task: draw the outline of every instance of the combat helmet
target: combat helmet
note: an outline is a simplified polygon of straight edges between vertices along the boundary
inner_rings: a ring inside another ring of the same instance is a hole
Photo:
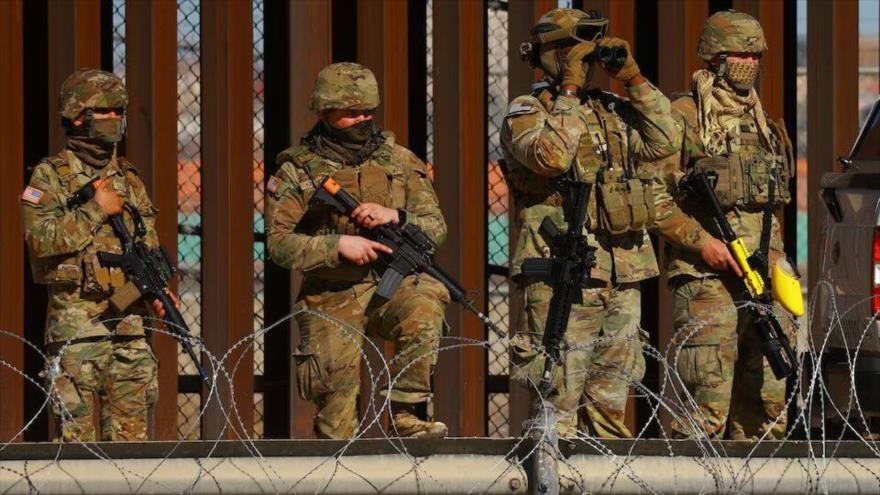
[[[332,64],[322,69],[315,80],[311,95],[310,109],[319,113],[332,109],[371,110],[379,107],[380,99],[378,85],[376,78],[370,69],[357,63],[344,62]]]
[[[584,41],[595,41],[604,36],[607,30],[608,20],[595,10],[587,12],[577,9],[556,8],[546,13],[539,19],[531,31],[529,40],[520,45],[520,52],[523,60],[528,61],[532,67],[540,67],[549,75],[555,78],[559,76],[561,72],[562,62],[556,54],[558,48]]]
[[[128,95],[123,83],[117,76],[104,71],[93,69],[79,69],[68,77],[62,84],[59,101],[59,112],[64,121],[72,121],[81,115],[83,111],[90,109],[111,109],[124,110],[128,104]]]
[[[762,53],[767,50],[767,43],[761,26],[755,18],[746,13],[732,10],[718,12],[709,17],[705,23],[697,47],[697,55],[706,61],[710,61],[717,55],[727,53]]]

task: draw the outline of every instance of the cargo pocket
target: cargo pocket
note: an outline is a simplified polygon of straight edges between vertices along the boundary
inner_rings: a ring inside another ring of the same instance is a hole
[[[724,372],[723,365],[720,355],[720,346],[716,345],[683,346],[679,356],[677,366],[679,375],[685,384],[689,386],[697,386],[712,387],[724,382]]]
[[[57,370],[53,380],[48,380],[51,376],[49,368],[54,359],[50,357],[47,361],[47,366],[41,374],[45,378],[52,394],[52,411],[56,417],[65,418],[78,418],[90,414],[88,405],[83,398],[82,393],[76,379],[76,374],[69,370]]]
[[[320,364],[316,354],[297,351],[292,356],[296,365],[296,376],[298,389],[300,397],[305,400],[313,400],[322,395],[332,392],[326,372]]]
[[[115,383],[128,382],[134,386],[125,388],[134,393],[144,388],[147,405],[156,399],[155,383],[157,379],[158,361],[150,346],[143,337],[121,342],[114,342],[113,349],[113,360],[110,366],[110,375]]]

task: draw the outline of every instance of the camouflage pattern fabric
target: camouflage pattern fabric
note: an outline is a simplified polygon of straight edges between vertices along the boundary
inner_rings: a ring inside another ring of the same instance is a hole
[[[357,63],[343,62],[329,65],[320,71],[314,84],[311,96],[310,109],[319,113],[331,109],[371,110],[379,106],[380,100],[378,85],[376,78],[371,70]]]
[[[392,298],[383,304],[370,302],[380,276],[378,263],[360,266],[338,257],[337,245],[340,235],[358,235],[359,230],[349,218],[326,206],[309,204],[319,180],[329,174],[360,202],[372,202],[406,211],[406,221],[418,225],[438,246],[446,237],[446,225],[424,164],[410,151],[394,143],[394,135],[386,131],[384,144],[364,162],[355,166],[344,166],[309,150],[307,146],[297,146],[281,153],[278,158],[281,167],[267,185],[268,251],[272,259],[282,267],[304,271],[304,280],[297,307],[319,311],[322,315],[304,313],[297,316],[303,341],[296,355],[298,379],[302,395],[319,405],[314,428],[321,437],[350,438],[357,426],[356,401],[360,387],[359,374],[364,332],[369,331],[397,343],[398,353],[391,365],[392,376],[391,399],[396,402],[419,403],[430,397],[430,372],[439,340],[448,292],[438,281],[426,276],[407,276]]]
[[[751,253],[759,248],[762,225],[771,176],[776,183],[775,200],[783,204],[791,200],[788,185],[793,169],[792,147],[781,121],[767,121],[768,133],[762,131],[760,122],[747,108],[731,119],[730,131],[724,133],[723,148],[730,151],[719,156],[704,147],[699,109],[703,102],[694,100],[703,93],[697,92],[673,100],[673,111],[683,131],[681,153],[644,166],[655,171],[656,230],[670,243],[668,273],[675,292],[675,321],[677,337],[685,344],[678,357],[678,372],[692,392],[701,412],[698,426],[711,436],[723,436],[727,426],[733,438],[753,438],[765,431],[778,415],[779,420],[770,435],[777,435],[784,431],[784,380],[776,380],[761,354],[760,340],[753,329],[750,316],[736,313],[734,305],[742,290],[729,279],[730,274],[717,272],[704,263],[699,253],[716,231],[708,208],[697,198],[683,199],[677,185],[685,175],[713,158],[719,179],[715,190],[728,209],[727,219]],[[771,266],[784,255],[780,226],[774,214],[771,222],[768,258]],[[695,435],[690,425],[679,422],[673,427],[681,436]],[[796,346],[793,325],[786,316],[781,319],[794,347]],[[689,335],[701,321],[705,327]]]
[[[602,284],[597,282],[596,287],[583,290],[583,304],[573,305],[562,348],[562,365],[554,367],[553,388],[547,399],[556,409],[557,422],[555,426],[562,438],[573,438],[577,436],[577,414],[584,395],[587,373],[594,359],[594,344],[601,331],[611,290]],[[540,352],[546,318],[553,289],[541,282],[533,282],[520,289],[524,295],[523,317],[519,319],[519,326],[511,342],[513,365],[512,378],[527,387],[534,393],[541,382],[546,356]]]
[[[74,120],[87,108],[112,109],[126,108],[128,103],[128,94],[121,80],[111,73],[93,69],[80,69],[69,76],[63,83],[59,99],[59,111],[61,116],[69,120]]]
[[[53,391],[52,411],[60,424],[58,440],[66,442],[119,441],[147,441],[148,411],[158,397],[157,378],[157,360],[145,338],[127,334],[144,334],[140,317],[130,316],[117,325],[117,336],[96,342],[73,343],[61,347],[59,372],[53,375]],[[96,419],[100,421],[101,433],[99,438],[95,428]],[[49,376],[47,369],[43,375]]]
[[[761,26],[755,18],[746,13],[732,10],[717,12],[708,18],[701,33],[697,48],[697,54],[706,61],[710,60],[720,53],[761,53],[767,50],[767,43]]]
[[[626,283],[614,287],[608,299],[598,341],[595,346],[593,356],[584,386],[584,420],[586,424],[581,429],[601,438],[631,438],[632,434],[625,424],[626,407],[631,388],[644,378],[646,366],[642,348],[644,336],[640,327],[641,311],[641,291],[638,283]]]
[[[560,197],[553,182],[573,166],[578,179],[594,183],[628,178],[632,183],[648,188],[652,178],[635,165],[623,175],[630,162],[665,157],[677,151],[678,128],[670,113],[669,100],[651,84],[629,86],[629,101],[603,92],[588,92],[583,102],[573,97],[555,96],[548,90],[514,99],[505,118],[501,136],[507,168],[506,176],[514,197],[517,238],[511,262],[511,276],[519,278],[523,260],[532,257],[549,257],[549,249],[537,231],[544,217],[549,215],[559,226],[564,226]],[[598,436],[623,437],[631,435],[623,424],[626,392],[634,379],[640,379],[645,369],[640,346],[618,341],[596,353],[591,349],[566,352],[566,382],[554,400],[560,417],[559,428],[563,435],[572,433],[576,424],[576,411],[581,397],[587,392],[587,420]],[[602,220],[609,208],[597,194],[601,187],[593,186],[587,230],[587,242],[596,248],[597,263],[590,275],[607,286],[631,284],[659,275],[651,240],[645,230],[633,230],[617,235],[608,230]],[[573,308],[566,339],[589,348],[600,333],[638,339],[638,327],[631,323],[640,320],[640,298],[628,301],[624,312],[614,301],[627,301],[633,293],[628,289],[619,293],[607,289],[600,293],[585,293],[584,305]],[[542,333],[546,316],[540,308],[550,300],[550,290],[540,291],[541,284],[519,279],[526,287],[526,306],[515,344],[520,379],[543,365],[543,358],[533,350]],[[620,356],[626,356],[624,369],[617,365],[617,373],[595,373],[595,383],[584,384],[594,362],[597,369]]]
[[[310,284],[297,305],[296,310],[308,309],[321,314],[301,313],[296,316],[302,342],[294,356],[297,367],[297,379],[301,396],[316,403],[315,432],[322,438],[346,439],[354,436],[357,426],[357,398],[361,391],[360,373],[362,354],[376,351],[363,348],[364,335],[368,333],[396,343],[396,356],[388,363],[391,380],[390,399],[395,403],[423,403],[431,397],[430,374],[434,364],[446,305],[449,301],[448,293],[443,285],[428,276],[412,275],[405,278],[390,300],[382,304],[369,304],[377,286],[374,281],[352,284],[342,291],[332,285],[325,291]],[[381,391],[387,392],[389,384],[377,383]],[[372,370],[377,374],[385,374],[384,370]]]
[[[654,195],[656,208],[655,229],[671,244],[668,269],[670,279],[683,274],[696,277],[713,276],[717,273],[703,262],[699,252],[712,237],[715,227],[707,209],[696,202],[681,202],[678,184],[700,159],[711,156],[702,145],[697,105],[691,96],[682,96],[673,102],[674,112],[684,132],[682,152],[652,163],[644,163],[643,167],[654,169],[655,174]],[[753,198],[761,196],[766,198],[768,173],[774,174],[777,182],[776,201],[787,203],[790,199],[788,182],[794,170],[791,145],[781,121],[770,121],[770,147],[764,142],[756,122],[744,114],[735,128],[736,132],[726,145],[735,151],[739,163],[750,163],[763,167],[754,175],[755,181],[748,181],[732,193],[731,201],[739,204],[728,211],[727,218],[733,228],[743,239],[748,250],[752,253],[759,247],[763,216],[763,206],[746,200],[746,196]],[[774,215],[771,222],[770,252],[770,267],[784,254],[780,225]]]
[[[680,132],[670,113],[669,100],[658,90],[647,83],[627,88],[631,99],[627,101],[603,92],[588,93],[582,105],[577,98],[562,96],[554,98],[547,90],[536,96],[524,95],[513,100],[502,128],[501,139],[508,169],[507,178],[513,191],[517,220],[517,238],[511,264],[511,276],[518,277],[524,258],[548,256],[550,252],[537,231],[543,218],[548,215],[562,223],[561,199],[555,189],[555,180],[573,166],[579,179],[595,184],[598,175],[623,170],[628,149],[636,160],[650,160],[668,156],[678,150],[676,139]],[[616,283],[634,282],[658,275],[653,249],[645,230],[620,236],[611,235],[602,228],[598,219],[602,207],[593,188],[588,225],[588,242],[597,248],[597,265],[593,270],[592,277],[609,282],[614,271]],[[650,181],[650,177],[636,170],[634,179]],[[628,124],[633,132],[625,131]]]
[[[56,350],[62,351],[60,373],[54,380],[55,392],[54,414],[62,420],[60,438],[65,441],[93,441],[98,438],[94,426],[97,416],[102,424],[100,440],[146,440],[147,409],[156,399],[156,359],[145,339],[142,319],[139,315],[118,313],[108,304],[113,291],[124,284],[124,274],[118,269],[100,267],[97,252],[121,253],[121,248],[103,211],[94,201],[73,209],[67,208],[67,200],[73,192],[95,177],[105,178],[116,192],[142,214],[148,231],[146,242],[155,247],[158,243],[154,223],[154,209],[133,166],[122,159],[113,159],[106,167],[96,168],[81,161],[68,149],[48,158],[37,166],[21,201],[25,232],[35,282],[48,285],[49,295],[45,341],[50,347],[50,355]],[[147,307],[141,302],[126,312],[146,314]],[[127,212],[124,217],[129,227],[134,228]]]
[[[682,346],[676,358],[675,365],[680,378],[698,406],[698,411],[689,411],[694,423],[680,417],[673,420],[672,427],[677,436],[700,438],[704,435],[721,439],[728,427],[731,440],[754,440],[766,434],[771,438],[782,439],[786,430],[785,404],[785,380],[776,380],[769,366],[765,365],[760,338],[754,327],[752,313],[737,309],[736,302],[731,295],[735,292],[737,281],[728,276],[723,278],[704,278],[678,277],[674,291],[674,315],[677,344]],[[779,304],[774,304],[774,311],[780,319],[786,334],[794,342],[794,326]]]

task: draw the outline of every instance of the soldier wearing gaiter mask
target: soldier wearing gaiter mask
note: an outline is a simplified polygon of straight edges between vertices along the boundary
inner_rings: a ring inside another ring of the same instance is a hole
[[[431,369],[435,362],[448,293],[441,283],[425,274],[407,275],[389,300],[374,297],[383,265],[377,262],[380,253],[391,253],[389,248],[362,235],[364,231],[385,224],[416,224],[438,245],[446,238],[446,225],[424,163],[372,119],[380,101],[377,81],[370,69],[355,63],[336,63],[322,69],[315,80],[310,106],[320,119],[299,144],[281,152],[277,159],[280,169],[267,181],[268,251],[273,261],[283,267],[304,272],[304,279],[296,306],[301,343],[295,355],[299,395],[317,405],[314,427],[319,438],[352,438],[360,427],[357,415],[358,395],[372,393],[360,387],[361,355],[374,350],[364,348],[364,336],[368,331],[396,343],[397,356],[388,362],[387,383],[380,384],[389,401],[393,420],[392,436],[429,438],[446,436],[447,425],[427,419],[427,402],[431,396]],[[329,175],[362,204],[348,217],[312,200],[321,179]]]
[[[151,308],[158,317],[164,316],[164,309],[159,301],[146,302],[136,294],[120,290],[126,283],[122,270],[101,265],[99,252],[119,253],[123,251],[108,218],[121,214],[131,232],[134,226],[130,212],[122,208],[126,203],[141,214],[146,228],[144,242],[153,249],[159,245],[154,225],[156,212],[135,167],[115,151],[125,132],[125,109],[129,99],[121,80],[108,72],[81,68],[63,82],[58,109],[69,141],[63,151],[42,160],[35,168],[21,199],[26,241],[35,282],[47,285],[49,294],[45,335],[47,362],[43,373],[51,394],[53,416],[60,422],[59,439],[65,441],[125,441],[146,440],[148,411],[157,398],[157,360],[145,335],[143,317]],[[67,200],[94,179],[99,179],[92,199],[80,204]]]
[[[690,92],[673,99],[673,110],[684,132],[681,152],[654,164],[662,174],[656,185],[658,231],[671,243],[668,273],[674,296],[673,310],[679,349],[675,363],[680,377],[698,407],[673,421],[672,428],[678,436],[743,439],[783,438],[786,429],[785,400],[786,380],[777,380],[765,359],[750,311],[736,310],[741,303],[740,270],[717,231],[706,200],[681,195],[680,180],[695,170],[715,179],[714,189],[733,229],[744,240],[749,253],[762,252],[771,268],[785,259],[780,226],[773,212],[778,205],[790,201],[789,181],[794,165],[792,146],[782,120],[772,121],[765,113],[754,87],[759,71],[761,57],[768,47],[759,21],[744,13],[731,10],[715,13],[706,22],[696,50],[707,66],[694,73]],[[794,343],[793,326],[778,303],[773,306],[790,340]]]

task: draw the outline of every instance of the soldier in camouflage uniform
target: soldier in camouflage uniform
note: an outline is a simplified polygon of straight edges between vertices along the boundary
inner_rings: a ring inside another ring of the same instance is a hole
[[[384,130],[371,118],[380,101],[377,81],[370,69],[354,63],[336,63],[321,70],[314,84],[310,107],[321,119],[299,144],[280,153],[276,161],[281,167],[267,182],[268,252],[278,265],[305,273],[295,310],[311,310],[296,315],[302,341],[295,357],[300,396],[317,404],[315,431],[322,438],[349,438],[355,434],[364,333],[371,332],[396,343],[398,353],[389,364],[391,380],[390,399],[396,435],[407,437],[443,437],[448,429],[442,422],[426,421],[426,404],[431,395],[430,376],[436,356],[448,293],[444,286],[427,275],[407,275],[389,301],[373,298],[381,272],[378,255],[390,252],[390,248],[361,236],[364,230],[387,223],[404,224],[409,222],[421,227],[438,246],[446,237],[446,225],[424,163],[407,149],[395,143],[394,135]],[[329,175],[363,204],[349,217],[311,201],[320,180]]]
[[[672,426],[679,436],[708,435],[721,438],[727,425],[732,439],[748,439],[766,434],[781,439],[785,430],[785,380],[776,380],[761,351],[761,339],[755,331],[750,314],[735,307],[742,291],[736,277],[742,274],[724,243],[713,236],[718,235],[708,207],[697,198],[683,199],[676,185],[692,170],[704,171],[718,178],[715,190],[730,223],[751,253],[760,248],[765,215],[769,215],[766,245],[770,265],[785,258],[779,224],[772,212],[776,204],[790,201],[788,186],[793,164],[792,146],[782,122],[768,119],[754,88],[761,56],[767,47],[761,25],[747,14],[730,10],[714,14],[706,21],[698,46],[698,54],[708,66],[694,73],[691,91],[674,99],[673,110],[684,132],[682,152],[654,164],[659,167],[657,227],[672,246],[669,259],[670,284],[674,291],[674,316],[680,350],[676,358],[677,372],[699,406],[692,421],[677,417]],[[777,304],[775,309],[786,332],[792,338],[791,320]]]
[[[557,408],[559,433],[564,436],[576,435],[578,405],[584,400],[587,426],[596,436],[611,438],[632,436],[623,422],[629,386],[642,378],[645,369],[640,332],[640,281],[659,275],[654,252],[645,229],[652,221],[651,177],[638,169],[637,160],[661,158],[676,153],[679,131],[671,116],[669,100],[642,76],[626,41],[604,36],[608,21],[599,14],[572,9],[554,9],[543,16],[532,31],[532,39],[521,48],[533,67],[541,67],[547,77],[533,87],[532,93],[514,98],[504,121],[501,136],[507,168],[506,175],[514,196],[517,236],[510,272],[525,293],[524,313],[512,344],[516,379],[537,384],[545,361],[540,346],[552,290],[546,283],[527,279],[521,272],[524,258],[549,256],[549,249],[537,232],[544,216],[549,216],[562,226],[562,199],[554,185],[565,174],[592,184],[587,231],[589,244],[596,247],[597,263],[591,273],[592,287],[583,291],[583,305],[574,305],[565,337],[564,361],[549,399]],[[589,80],[599,67],[626,85],[629,98],[589,88]],[[605,67],[595,58],[599,47],[626,49],[626,60],[620,67]]]
[[[142,300],[135,305],[114,297],[125,282],[121,269],[103,267],[98,260],[98,252],[121,253],[121,247],[108,220],[111,215],[122,214],[130,229],[134,227],[129,213],[122,210],[123,203],[128,203],[139,211],[147,228],[146,243],[154,247],[158,245],[154,222],[155,210],[134,166],[124,158],[116,155],[116,146],[125,133],[124,112],[129,99],[121,81],[112,74],[96,70],[82,69],[69,76],[63,84],[60,97],[60,112],[68,139],[65,149],[37,165],[21,198],[25,233],[34,281],[48,286],[49,296],[45,339],[48,359],[45,375],[51,388],[53,412],[62,424],[59,433],[62,441],[94,441],[98,439],[94,425],[99,414],[102,440],[146,440],[148,410],[157,398],[157,361],[145,336],[142,318],[147,308]],[[72,194],[94,178],[102,179],[91,201],[76,207],[67,206]],[[152,307],[161,316],[165,314],[159,302]]]

